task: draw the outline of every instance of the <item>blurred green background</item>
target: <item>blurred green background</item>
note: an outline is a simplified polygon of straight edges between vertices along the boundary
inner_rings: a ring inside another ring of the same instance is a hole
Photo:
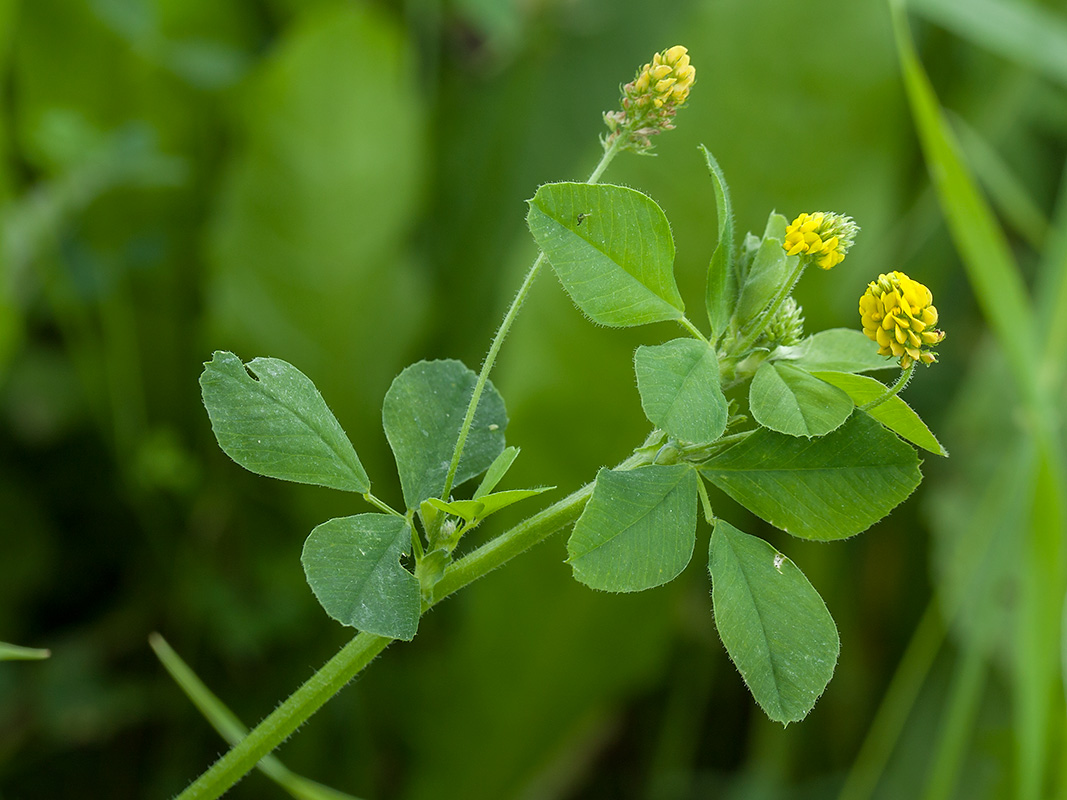
[[[730,520],[780,547],[808,574],[840,626],[843,648],[835,679],[807,721],[783,729],[760,714],[716,638],[702,550],[678,582],[633,597],[595,594],[571,580],[559,536],[433,611],[413,644],[392,647],[278,753],[291,769],[364,798],[634,798],[1013,797],[1032,783],[1041,796],[1066,796],[1062,677],[1032,683],[1012,636],[1025,587],[1028,474],[1010,456],[1025,446],[1017,400],[942,219],[909,113],[886,5],[852,0],[682,0],[668,5],[619,0],[411,0],[405,3],[272,0],[0,0],[0,640],[53,650],[47,662],[0,662],[0,798],[167,797],[206,768],[224,746],[156,662],[146,638],[158,630],[246,723],[255,724],[352,635],[320,611],[298,564],[303,538],[321,520],[365,509],[332,490],[284,485],[243,472],[216,448],[198,393],[200,365],[216,349],[287,359],[315,381],[353,440],[382,498],[400,495],[380,421],[380,402],[394,374],[417,358],[458,357],[475,369],[535,250],[524,227],[525,201],[545,181],[585,178],[599,157],[600,112],[616,107],[619,86],[658,49],[685,43],[698,70],[698,86],[654,158],[619,157],[605,178],[651,194],[673,222],[682,292],[698,320],[705,269],[716,239],[714,195],[697,144],[710,147],[730,180],[739,228],[761,231],[768,211],[834,210],[853,215],[864,229],[846,264],[831,273],[808,274],[798,291],[810,328],[859,325],[855,301],[878,272],[899,268],[932,288],[948,340],[906,394],[955,457],[925,460],[926,482],[902,508],[860,538],[830,546],[791,539],[718,500]],[[1067,215],[1055,213],[1067,142],[1067,15],[1035,0],[921,0],[910,16],[922,58],[1004,223],[1028,279],[1060,286]],[[678,335],[672,326],[618,332],[587,324],[549,273],[543,273],[505,347],[495,377],[510,412],[509,443],[523,448],[508,485],[558,484],[557,498],[626,456],[647,432],[632,373],[632,349]],[[233,790],[232,797],[284,796],[256,773]],[[1055,624],[1063,610],[1062,594],[1041,610]],[[1045,707],[1036,722],[1018,709]]]

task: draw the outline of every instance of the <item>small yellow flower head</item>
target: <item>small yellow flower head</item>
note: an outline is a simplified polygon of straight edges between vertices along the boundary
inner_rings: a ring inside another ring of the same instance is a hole
[[[850,217],[830,212],[801,213],[787,228],[783,247],[789,255],[805,255],[813,259],[818,266],[826,270],[831,269],[843,260],[853,243],[859,228]]]
[[[605,113],[604,119],[612,133],[603,140],[605,149],[621,136],[626,137],[626,148],[639,152],[646,152],[651,149],[650,136],[673,128],[672,119],[677,110],[683,106],[695,81],[696,73],[685,46],[677,45],[652,56],[652,60],[641,68],[632,82],[622,88],[622,110]]]
[[[906,369],[917,361],[927,364],[936,362],[936,356],[928,350],[944,339],[945,333],[934,328],[938,320],[938,313],[933,304],[932,294],[927,287],[902,273],[894,271],[879,276],[878,280],[871,283],[858,303],[865,335],[879,344],[879,355],[899,357],[901,368]]]

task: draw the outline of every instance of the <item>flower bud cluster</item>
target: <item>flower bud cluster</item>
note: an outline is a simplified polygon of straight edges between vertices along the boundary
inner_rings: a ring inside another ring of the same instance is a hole
[[[906,369],[918,361],[926,364],[935,363],[936,357],[929,349],[944,339],[945,333],[934,328],[938,320],[938,313],[933,304],[932,294],[926,286],[911,279],[903,273],[897,271],[880,275],[877,281],[871,282],[859,302],[859,309],[865,334],[879,345],[879,355],[899,357],[901,368]]]
[[[775,315],[768,323],[761,336],[769,348],[780,346],[792,346],[800,342],[803,337],[804,321],[803,310],[791,295],[785,299]]]
[[[850,217],[830,212],[801,213],[787,228],[783,247],[789,255],[809,256],[820,267],[827,270],[831,269],[843,260],[853,243],[859,228]]]
[[[646,152],[653,147],[649,137],[674,127],[672,120],[677,110],[684,104],[695,81],[696,68],[691,65],[687,49],[683,46],[677,45],[654,55],[650,63],[645,64],[638,72],[635,79],[622,88],[622,110],[604,113],[604,119],[611,133],[602,141],[606,149],[622,137],[626,137],[622,147],[639,152]]]

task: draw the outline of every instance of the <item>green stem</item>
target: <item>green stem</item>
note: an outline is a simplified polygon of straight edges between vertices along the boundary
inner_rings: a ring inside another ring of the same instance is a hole
[[[523,522],[450,565],[434,589],[434,599],[426,608],[435,604],[539,543],[555,532],[575,521],[581,514],[595,486],[595,481],[587,484],[567,497]],[[614,469],[627,470],[651,463],[652,457],[648,452],[638,452],[623,462]]]
[[[209,800],[220,796],[256,765],[260,759],[279,745],[380,653],[393,640],[360,632],[301,687],[179,796],[176,800]],[[593,490],[591,483],[452,564],[435,587],[435,596],[427,608],[528,549],[579,517]],[[495,335],[477,381],[457,440],[442,496],[449,496],[477,406],[500,348],[545,258],[543,252],[535,260]],[[595,184],[621,148],[621,138],[608,148],[586,183]],[[620,470],[651,462],[649,453],[639,452],[619,465]],[[384,511],[402,516],[367,492],[364,499]]]
[[[148,642],[166,670],[215,730],[231,745],[238,743],[248,734],[248,730],[234,714],[199,678],[192,670],[158,633],[151,633]],[[353,796],[328,787],[294,773],[273,755],[265,755],[256,766],[265,774],[295,798],[299,800],[357,800]]]
[[[468,406],[457,440],[441,497],[447,499],[452,489],[459,463],[480,399],[500,349],[513,322],[523,304],[535,278],[546,258],[542,251],[534,261],[496,333],[482,367]],[[620,137],[608,147],[586,183],[591,185],[597,183],[609,164],[619,152],[622,142]]]
[[[284,741],[328,700],[339,691],[393,640],[360,632],[323,667],[271,714],[183,792],[176,800],[211,800],[220,796],[252,769],[261,759]],[[450,565],[434,588],[434,598],[423,605],[423,611],[542,541],[579,517],[593,491],[594,483],[589,483],[574,493],[523,522]],[[646,450],[640,450],[615,468],[625,470],[651,463],[652,455]]]
[[[211,800],[220,796],[257,765],[260,760],[289,737],[316,711],[338,692],[376,656],[391,643],[391,639],[360,632],[293,694],[209,769],[179,795],[177,800]]]
[[[798,257],[796,265],[789,279],[785,282],[772,302],[758,318],[756,323],[750,331],[732,348],[734,356],[745,357],[766,327],[777,313],[783,303],[799,280],[804,270],[806,263],[804,258]]]
[[[699,462],[704,461],[721,451],[748,438],[756,430],[747,430],[723,437],[709,444],[690,445],[681,449],[680,458],[692,462]]]
[[[697,339],[702,342],[708,343],[708,340],[702,333],[688,318],[683,315],[677,322]]]
[[[900,376],[896,383],[891,387],[881,396],[859,407],[861,411],[868,411],[884,403],[896,395],[906,387],[914,372],[915,366],[914,362],[902,371]]]
[[[697,481],[698,492],[701,502],[706,521],[710,526],[714,526],[715,520],[713,511],[704,481],[698,475],[698,483]]]
[[[366,502],[384,512],[390,515],[404,518],[405,516],[369,492],[362,495]]]

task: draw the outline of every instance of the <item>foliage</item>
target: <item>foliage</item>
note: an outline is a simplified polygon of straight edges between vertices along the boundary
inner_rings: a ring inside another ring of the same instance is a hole
[[[787,242],[785,218],[772,213],[761,241],[748,234],[745,251],[712,258],[708,283],[736,288],[722,332],[708,340],[687,317],[673,272],[674,245],[666,215],[652,199],[630,188],[596,183],[627,138],[615,135],[604,140],[605,155],[587,183],[544,184],[529,202],[528,226],[543,253],[535,261],[500,327],[478,376],[456,361],[419,362],[401,372],[385,395],[382,421],[400,473],[406,511],[395,510],[373,495],[354,451],[308,379],[286,363],[260,359],[247,365],[262,386],[254,386],[231,353],[217,354],[202,376],[203,398],[220,444],[238,463],[259,474],[356,490],[383,512],[336,518],[317,526],[305,542],[303,561],[309,584],[328,615],[363,632],[352,643],[359,655],[383,647],[386,639],[414,639],[421,613],[448,594],[439,585],[459,587],[529,547],[521,523],[457,562],[452,555],[474,521],[537,492],[520,489],[455,501],[452,490],[496,465],[491,483],[498,483],[515,460],[514,451],[502,462],[507,415],[487,375],[542,263],[549,262],[576,305],[594,322],[621,328],[675,320],[694,337],[638,349],[634,362],[643,409],[657,427],[626,465],[600,471],[589,490],[555,505],[559,513],[580,513],[566,547],[575,578],[593,589],[635,593],[671,582],[687,567],[695,547],[698,494],[708,523],[714,526],[709,562],[719,635],[756,699],[771,719],[786,724],[806,717],[830,680],[840,647],[837,630],[821,598],[791,561],[783,573],[784,556],[715,516],[702,477],[758,516],[801,538],[841,539],[863,531],[910,495],[921,479],[916,452],[864,411],[894,399],[913,372],[915,358],[901,360],[902,378],[857,410],[849,393],[803,370],[769,331],[789,329],[790,342],[800,335],[798,322],[772,327],[809,262],[828,270],[843,260],[858,228],[846,217],[816,214],[814,220],[845,220],[842,235],[807,233],[817,244]],[[217,796],[297,727],[324,699],[320,693],[313,704],[298,702],[295,695],[212,767],[182,796]],[[874,337],[863,347],[852,337],[822,338],[823,359],[845,361],[853,350],[860,366],[876,365]],[[324,441],[337,459],[360,467],[350,484],[328,483],[319,464]],[[744,415],[731,416],[724,390],[750,382],[749,411],[759,427],[743,427]],[[723,217],[729,192],[722,171],[705,148]],[[304,688],[351,667],[343,651]],[[930,290],[912,281],[912,294],[921,291],[936,323]],[[480,553],[507,553],[482,565]],[[708,288],[709,310],[721,307]],[[837,341],[846,343],[845,354],[832,352]],[[791,300],[787,314],[801,319]],[[638,152],[649,147],[643,134]]]
[[[655,159],[618,158],[610,181],[656,199],[671,222],[677,288],[696,324],[706,307],[716,337],[728,328],[726,257],[746,253],[745,229],[762,238],[767,209],[846,208],[865,228],[848,260],[827,277],[816,269],[793,290],[815,337],[781,346],[775,373],[794,365],[867,405],[880,367],[812,346],[846,325],[857,338],[855,301],[873,275],[902,269],[932,287],[947,336],[938,367],[866,414],[922,449],[924,485],[869,534],[829,548],[780,533],[706,482],[715,512],[801,565],[841,628],[837,678],[802,725],[769,725],[713,636],[707,577],[698,565],[654,591],[606,595],[569,579],[562,541],[535,549],[424,618],[414,643],[390,650],[285,746],[286,765],[364,797],[467,796],[832,796],[847,773],[846,796],[1032,796],[1061,790],[1063,596],[1055,592],[1057,478],[1045,468],[1014,364],[987,331],[996,314],[1001,335],[1017,337],[1014,300],[960,264],[925,172],[885,6],[820,0],[807,10],[832,49],[798,36],[792,5],[684,2],[656,15],[635,3],[396,5],[340,3],[0,2],[0,72],[6,83],[0,129],[0,497],[5,513],[0,638],[53,651],[46,662],[0,661],[0,787],[11,796],[171,796],[219,752],[220,745],[143,646],[158,628],[247,723],[257,723],[349,634],[321,610],[298,562],[304,535],[326,520],[368,512],[357,493],[253,479],[219,453],[193,381],[213,349],[286,360],[315,382],[385,503],[407,506],[381,422],[381,402],[402,363],[456,357],[475,367],[531,248],[521,216],[537,184],[586,173],[596,156],[592,132],[620,80],[658,44],[685,40],[701,76]],[[966,165],[1005,234],[1013,270],[1025,286],[1043,414],[1061,421],[1066,314],[1062,313],[1064,205],[1056,199],[1064,143],[1062,13],[1018,0],[908,2],[916,53],[937,93],[923,114],[957,136],[947,155]],[[690,404],[680,364],[635,393],[635,350],[683,340],[675,322],[610,331],[589,324],[542,274],[492,376],[507,403],[509,444],[481,483],[472,478],[440,512],[459,524],[460,558],[542,505],[531,493],[513,507],[496,507],[548,478],[566,494],[629,453],[653,425],[676,427],[667,392]],[[279,790],[253,775],[232,790],[235,797],[263,797]],[[750,394],[724,380],[728,419],[745,410]],[[983,230],[974,202],[967,201],[953,236]],[[714,146],[723,182],[710,178],[700,140]],[[699,522],[694,551],[703,554],[711,529]],[[934,176],[961,175],[928,154]],[[442,575],[434,594],[454,591],[456,578]],[[718,423],[674,436],[711,436]],[[721,270],[706,281],[710,252]],[[907,411],[929,420],[937,441]]]

